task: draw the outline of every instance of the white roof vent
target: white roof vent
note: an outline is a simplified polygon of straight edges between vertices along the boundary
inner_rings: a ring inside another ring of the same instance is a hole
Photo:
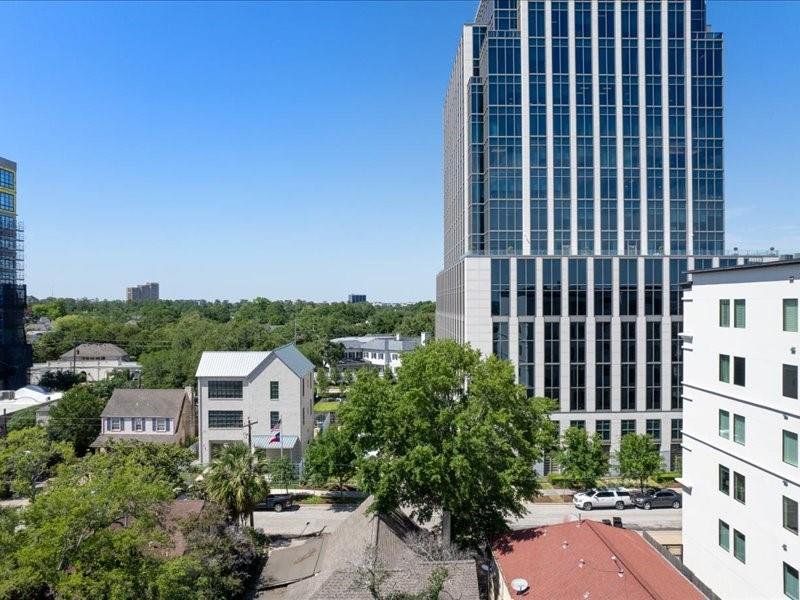
[[[519,594],[526,591],[529,587],[528,580],[521,578],[516,578],[511,581],[511,586],[513,590]]]

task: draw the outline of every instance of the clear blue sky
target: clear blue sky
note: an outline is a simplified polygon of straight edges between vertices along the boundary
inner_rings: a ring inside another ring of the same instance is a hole
[[[433,299],[435,274],[441,265],[441,104],[461,24],[473,18],[476,1],[348,2],[254,4],[0,3],[2,78],[0,85],[0,155],[19,162],[19,203],[26,226],[26,271],[30,294],[121,298],[126,284],[154,280],[161,282],[162,296],[177,298],[276,298],[341,299],[349,292],[366,292],[373,300]],[[726,170],[728,247],[800,250],[800,199],[795,192],[800,152],[800,2],[714,1],[709,2],[710,23],[726,38]]]

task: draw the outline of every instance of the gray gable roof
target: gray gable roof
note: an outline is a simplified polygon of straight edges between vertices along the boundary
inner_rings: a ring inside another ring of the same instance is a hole
[[[182,404],[188,393],[182,389],[125,389],[117,388],[113,393],[101,414],[102,417],[168,417],[176,419],[180,416]]]
[[[128,354],[120,347],[110,343],[83,343],[64,353],[59,357],[63,360],[95,360],[99,359],[124,360],[128,360]]]
[[[303,377],[314,370],[314,364],[306,358],[292,342],[273,350],[273,354],[278,358],[291,370],[299,377]]]

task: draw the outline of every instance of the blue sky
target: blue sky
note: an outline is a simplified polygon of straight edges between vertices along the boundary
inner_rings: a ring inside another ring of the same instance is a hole
[[[0,155],[19,162],[19,204],[26,227],[26,267],[29,292],[37,296],[122,297],[126,284],[157,280],[164,297],[237,299],[257,296],[335,300],[360,291],[377,300],[395,301],[434,298],[434,277],[441,264],[441,104],[461,24],[474,17],[475,1],[327,2],[255,4],[1,3]],[[710,24],[725,33],[727,245],[753,249],[800,250],[800,200],[792,188],[798,169],[800,126],[797,109],[800,92],[800,2],[710,1]]]

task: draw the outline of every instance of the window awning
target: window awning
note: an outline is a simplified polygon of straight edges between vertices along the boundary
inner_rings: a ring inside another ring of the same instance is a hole
[[[281,442],[269,442],[269,439],[273,436],[265,435],[254,435],[252,439],[253,441],[253,447],[259,449],[293,449],[299,440],[298,436],[288,435],[281,435]]]

